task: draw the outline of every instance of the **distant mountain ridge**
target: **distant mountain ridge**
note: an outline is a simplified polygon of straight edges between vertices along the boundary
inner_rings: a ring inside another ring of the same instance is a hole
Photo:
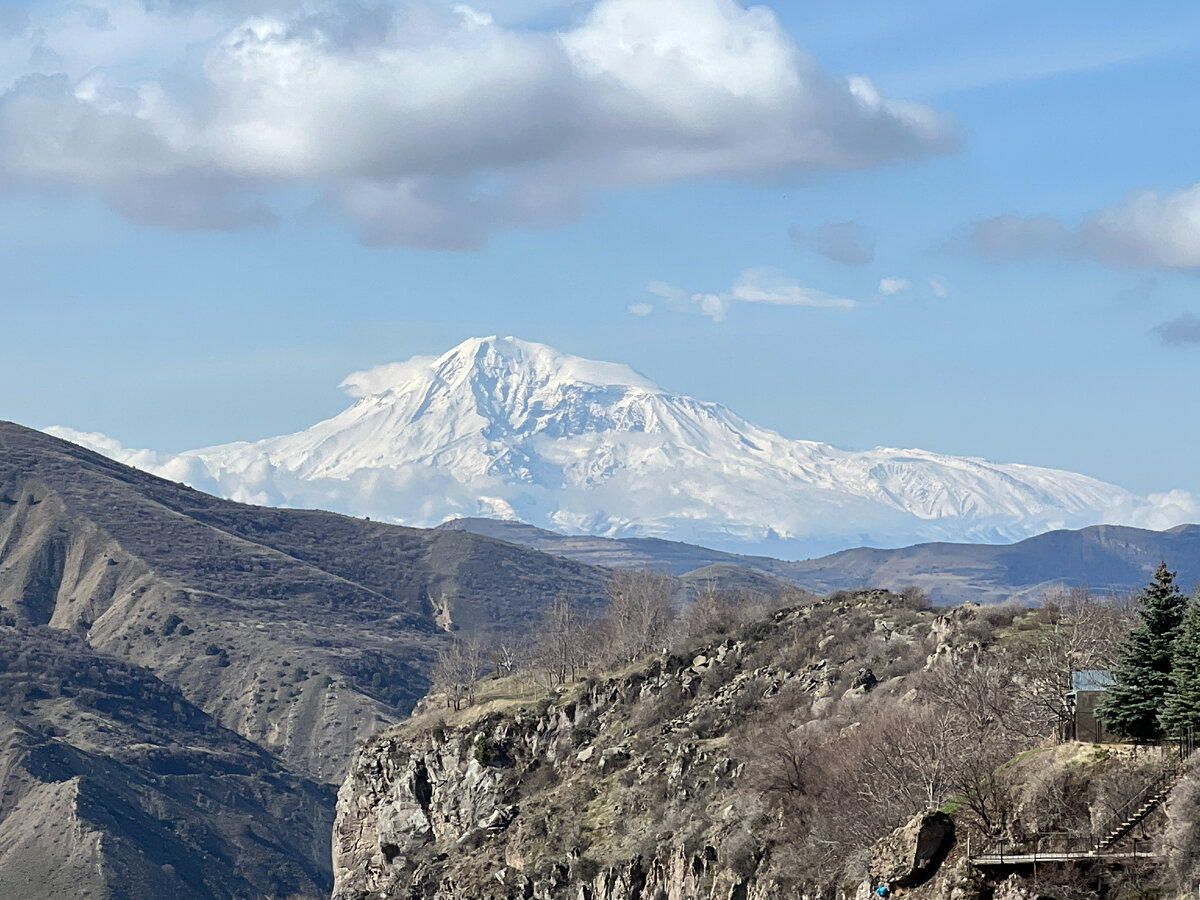
[[[749,422],[723,406],[667,391],[625,366],[572,357],[544,345],[508,338],[471,338],[437,358],[420,357],[350,375],[342,385],[358,400],[342,413],[296,434],[209,447],[172,456],[125,448],[108,437],[57,428],[50,432],[163,476],[228,498],[267,505],[324,508],[416,526],[431,526],[452,518],[478,516],[516,520],[555,530],[615,537],[658,537],[732,550],[795,558],[860,545],[893,546],[936,540],[1000,543],[1051,530],[1111,522],[1164,528],[1187,517],[1111,484],[1064,471],[908,450],[843,451],[824,443],[790,439]]]
[[[581,535],[564,535],[518,523],[481,519],[462,519],[444,523],[440,529],[466,531],[508,541],[582,563],[618,568],[648,568],[667,572],[694,586],[719,571],[722,586],[748,582],[733,572],[756,573],[818,593],[873,587],[900,590],[912,584],[924,588],[938,603],[1040,602],[1047,591],[1061,586],[1085,586],[1099,594],[1123,594],[1141,589],[1151,578],[1159,562],[1166,560],[1185,589],[1200,585],[1200,525],[1183,525],[1164,531],[1105,525],[1043,533],[1016,543],[1004,545],[929,543],[894,549],[857,548],[810,560],[786,561],[768,557],[733,554],[682,543],[650,539],[612,539]]]

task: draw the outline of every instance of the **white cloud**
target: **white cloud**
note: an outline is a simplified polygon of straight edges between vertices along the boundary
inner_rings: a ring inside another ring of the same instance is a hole
[[[1200,519],[1200,497],[1185,490],[1175,489],[1166,492],[1149,494],[1143,502],[1139,504],[1128,518],[1128,524],[1155,530],[1165,530],[1182,524],[1193,523]]]
[[[325,0],[282,6],[252,0],[142,5],[138,0],[96,0],[87,15],[65,2],[30,8],[28,24],[0,39],[0,189],[57,188],[96,194],[131,220],[180,228],[235,228],[273,223],[272,191],[293,186],[325,193],[329,209],[359,225],[367,243],[463,248],[480,246],[499,228],[553,225],[578,215],[596,189],[695,178],[768,177],[786,172],[863,167],[952,149],[954,130],[927,107],[883,97],[868,80],[832,78],[795,44],[769,9],[725,0],[598,0],[576,25],[558,33],[505,25],[471,6],[374,6]]]
[[[1162,269],[1200,269],[1200,183],[1191,186],[1167,193],[1144,191],[1133,194],[1120,203],[1087,214],[1077,227],[1071,227],[1054,217],[1043,215],[1027,217],[999,216],[971,224],[952,242],[952,246],[999,259],[1027,259],[1041,257],[1067,257],[1092,258],[1108,266]]]
[[[481,27],[493,25],[495,21],[493,16],[489,13],[479,11],[465,4],[454,4],[451,8],[453,11],[461,16],[466,24]]]
[[[703,292],[691,293],[665,282],[655,281],[646,286],[648,291],[666,300],[671,307],[679,311],[693,312],[708,316],[716,322],[723,322],[734,303],[756,303],[784,306],[798,306],[849,309],[859,305],[854,300],[835,296],[801,285],[779,271],[771,268],[753,268],[744,270],[730,289],[719,293]]]
[[[352,397],[361,398],[383,393],[394,387],[424,376],[434,365],[439,357],[433,356],[414,356],[405,361],[379,365],[369,369],[352,372],[344,378],[339,387]]]
[[[51,426],[44,429],[45,433],[80,446],[123,463],[150,471],[156,470],[168,459],[154,450],[124,447],[121,442],[101,432],[85,432],[63,426]]]
[[[911,282],[901,277],[885,277],[879,282],[878,289],[879,293],[886,296],[890,296],[906,290],[911,287]]]
[[[948,287],[945,281],[939,276],[931,276],[928,281],[929,287],[934,297],[940,299],[945,299],[948,295]]]
[[[1113,265],[1158,268],[1200,268],[1200,182],[1187,188],[1164,194],[1153,191],[1143,191],[1128,198],[1124,203],[1101,210],[1086,217],[1079,231],[1079,237],[1087,252]]]
[[[641,317],[649,316],[653,312],[654,308],[652,304],[648,303],[635,303],[628,306],[628,311],[633,315]]]
[[[800,285],[779,271],[771,268],[757,268],[744,270],[732,290],[733,298],[739,301],[794,306],[827,307],[847,309],[857,306],[857,301],[834,296]]]

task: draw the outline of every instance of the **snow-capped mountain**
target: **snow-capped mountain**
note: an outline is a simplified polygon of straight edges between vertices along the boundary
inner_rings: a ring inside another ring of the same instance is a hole
[[[125,448],[105,436],[52,427],[48,431],[149,471],[225,497],[258,504],[323,508],[423,527],[461,516],[512,518],[554,530],[609,536],[658,536],[747,552],[800,555],[858,545],[894,546],[928,540],[1009,541],[1056,528],[1108,522],[1163,527],[1176,522],[1152,519],[1160,507],[1115,486],[1069,472],[894,448],[851,453],[819,442],[792,440],[747,421],[725,407],[666,391],[627,367],[568,356],[544,345],[508,338],[469,339],[438,358],[421,357],[350,375],[342,385],[357,401],[344,412],[297,434],[199,449],[172,456]]]

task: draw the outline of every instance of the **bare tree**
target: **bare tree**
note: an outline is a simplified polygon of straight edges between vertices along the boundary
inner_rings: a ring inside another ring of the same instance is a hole
[[[483,652],[481,642],[477,636],[472,635],[465,638],[457,638],[439,653],[433,672],[433,687],[445,695],[447,705],[456,710],[474,703],[479,678],[483,669]]]
[[[666,646],[674,613],[671,606],[673,582],[670,576],[647,569],[635,570],[617,570],[610,579],[608,589],[609,600],[604,621],[609,653],[614,661],[629,662],[651,653],[660,651]]]
[[[904,607],[915,610],[928,610],[932,608],[932,600],[926,591],[921,587],[917,585],[909,585],[902,590],[900,594],[900,602]]]
[[[503,634],[489,643],[487,655],[495,671],[499,674],[511,674],[517,671],[530,655],[530,650],[528,636]]]
[[[923,691],[925,702],[949,716],[953,735],[946,764],[948,791],[973,812],[981,827],[996,833],[1006,826],[1012,814],[1012,799],[1007,782],[997,770],[1017,753],[1053,733],[1054,725],[1041,711],[1036,700],[1018,677],[1019,670],[1012,655],[1000,650],[979,650],[946,658],[927,675]]]
[[[791,728],[785,720],[774,718],[752,732],[747,742],[748,770],[751,782],[762,793],[782,798],[793,798],[809,791],[813,774],[810,770],[809,760],[815,749],[813,742],[804,740],[799,729]]]
[[[860,723],[845,729],[822,749],[823,766],[832,776],[833,793],[849,800],[852,812],[847,828],[857,841],[872,843],[879,829],[889,830],[901,824],[915,813],[944,799],[950,780],[950,770],[958,735],[951,714],[924,704],[893,699],[864,717]]]
[[[574,679],[579,669],[591,661],[592,654],[593,630],[574,602],[565,594],[560,593],[554,599],[545,614],[542,625],[535,637],[535,655],[541,669],[546,673],[550,688]]]
[[[1046,733],[1046,723],[1031,715],[1031,703],[1012,673],[1011,662],[1002,652],[978,650],[940,659],[911,695],[879,701],[856,722],[823,741],[817,763],[808,766],[808,772],[819,771],[825,779],[820,808],[835,811],[828,826],[830,838],[848,847],[870,843],[917,812],[953,799],[965,806],[984,829],[997,832],[1011,820],[1013,803],[1000,766]]]
[[[1116,598],[1095,598],[1085,586],[1051,590],[1045,594],[1042,611],[1045,624],[1036,641],[1027,648],[1018,662],[1018,668],[1028,696],[1039,709],[1041,717],[1059,725],[1069,722],[1071,714],[1067,696],[1072,687],[1072,673],[1079,670],[1110,668],[1117,660],[1133,620],[1130,605]]]
[[[743,621],[742,610],[738,606],[747,607],[746,603],[739,604],[735,598],[710,580],[701,584],[686,611],[686,619],[684,623],[684,631],[687,637],[693,639],[711,635],[727,634]]]

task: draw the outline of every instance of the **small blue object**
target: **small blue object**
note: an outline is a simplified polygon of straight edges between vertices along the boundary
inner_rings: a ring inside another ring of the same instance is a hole
[[[889,892],[888,886],[885,884],[881,884],[876,888],[875,892],[881,899],[887,896]]]

